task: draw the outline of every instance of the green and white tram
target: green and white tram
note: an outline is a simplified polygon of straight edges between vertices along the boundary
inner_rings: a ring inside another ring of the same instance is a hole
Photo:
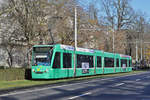
[[[62,78],[75,77],[92,75],[103,74],[116,73],[123,72],[127,72],[132,71],[132,60],[131,56],[124,55],[120,54],[104,52],[99,50],[95,50],[82,48],[77,48],[75,51],[74,47],[65,45],[57,44],[55,45],[37,45],[33,46],[32,57],[32,78],[35,79],[53,79]]]

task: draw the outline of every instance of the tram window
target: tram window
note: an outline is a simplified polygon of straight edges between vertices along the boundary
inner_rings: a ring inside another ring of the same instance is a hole
[[[60,53],[58,52],[56,52],[55,55],[53,66],[53,68],[60,68]]]
[[[63,68],[71,68],[71,63],[72,59],[70,58],[72,58],[72,54],[70,53],[63,53]]]
[[[116,59],[116,67],[119,67],[119,59]]]
[[[99,56],[97,56],[97,67],[102,67],[101,61],[101,57]]]
[[[121,59],[121,67],[127,67],[127,60],[123,59]]]
[[[93,64],[93,56],[87,56],[87,59],[89,63],[89,68],[93,68],[94,67]]]
[[[77,68],[82,68],[82,63],[89,63],[89,68],[93,68],[93,56],[83,55],[81,55],[77,54]]]
[[[129,67],[129,60],[127,60],[127,67]]]
[[[129,60],[129,67],[132,67],[132,60]]]
[[[82,64],[81,66],[83,57],[82,55],[77,55],[77,68],[81,68]]]
[[[105,66],[106,67],[114,67],[114,60],[115,59],[106,57],[104,58]]]

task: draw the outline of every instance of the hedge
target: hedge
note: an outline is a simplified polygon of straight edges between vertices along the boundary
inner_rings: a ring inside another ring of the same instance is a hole
[[[12,68],[8,69],[0,69],[0,81],[7,81],[18,80],[31,79],[31,69],[17,68]]]

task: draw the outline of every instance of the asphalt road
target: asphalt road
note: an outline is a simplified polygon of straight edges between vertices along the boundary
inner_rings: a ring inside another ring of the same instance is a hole
[[[6,94],[0,94],[0,100],[150,100],[150,72],[143,72],[145,73],[130,75],[125,76],[108,78],[100,79],[93,79],[86,81],[84,79],[84,81],[69,83],[58,85],[45,86],[41,88],[36,88],[21,90],[14,91]]]

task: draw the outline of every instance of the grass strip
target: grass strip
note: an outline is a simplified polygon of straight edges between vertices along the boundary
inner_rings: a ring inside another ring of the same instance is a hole
[[[91,79],[100,78],[104,78],[118,76],[130,75],[133,74],[145,72],[146,71],[131,71],[133,72],[123,73],[109,74],[101,75],[89,76],[83,77],[73,78],[65,79],[51,80],[21,80],[7,81],[0,81],[0,90],[4,90],[9,89],[23,87],[34,86],[38,85],[51,84],[60,83],[72,81],[83,80]]]

